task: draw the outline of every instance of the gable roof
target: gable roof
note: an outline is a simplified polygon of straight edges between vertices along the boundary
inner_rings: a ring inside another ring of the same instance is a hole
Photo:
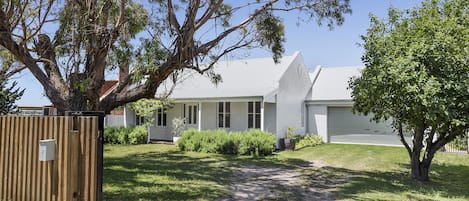
[[[351,77],[361,76],[361,71],[365,68],[363,67],[317,67],[320,68],[316,70],[316,73],[311,73],[310,75],[313,82],[311,95],[308,99],[314,101],[325,100],[351,100],[351,91],[348,87],[348,82]]]
[[[116,87],[117,87],[118,81],[119,80],[106,80],[108,81],[104,81],[104,83],[101,88],[99,94],[100,97],[103,98],[107,95]]]
[[[272,58],[264,58],[224,61],[218,62],[213,68],[214,72],[221,75],[222,81],[217,85],[213,84],[207,76],[198,74],[191,71],[189,75],[176,85],[170,97],[176,99],[220,98],[249,97],[265,96],[278,89],[278,84],[280,79],[291,63],[299,54],[299,52],[295,52],[293,56],[285,56],[281,59],[279,64],[275,64]]]

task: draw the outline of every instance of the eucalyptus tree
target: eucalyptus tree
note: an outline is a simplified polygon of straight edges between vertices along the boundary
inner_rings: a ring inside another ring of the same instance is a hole
[[[422,181],[428,181],[431,162],[438,150],[458,136],[463,136],[469,127],[469,0],[428,0],[423,2],[421,6],[405,11],[401,11],[391,8],[387,20],[380,20],[375,16],[371,16],[371,26],[363,37],[365,53],[362,58],[366,67],[363,71],[361,77],[350,80],[349,85],[353,89],[354,111],[367,114],[371,113],[375,121],[391,118],[398,134],[409,155],[411,168],[411,174],[414,179]],[[412,136],[412,143],[407,142],[404,137],[407,130]]]
[[[259,0],[237,1],[209,0],[152,0],[139,2],[130,0],[1,0],[0,19],[0,44],[14,59],[10,72],[28,69],[43,87],[46,95],[60,112],[68,110],[102,110],[107,112],[121,105],[141,99],[154,97],[157,88],[166,80],[174,77],[184,70],[191,70],[209,76],[215,80],[221,78],[211,70],[214,63],[224,55],[243,49],[262,47],[269,49],[276,62],[284,51],[284,24],[280,16],[288,12],[293,12],[298,16],[299,22],[312,21],[332,27],[344,23],[344,14],[351,13],[349,0]],[[99,96],[99,92],[109,70],[130,67],[131,71],[115,89],[102,100]],[[134,83],[134,87],[127,87],[130,83]]]

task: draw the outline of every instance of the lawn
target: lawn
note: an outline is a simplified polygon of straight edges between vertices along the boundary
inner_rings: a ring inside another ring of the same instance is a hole
[[[306,185],[318,186],[324,184],[317,182],[318,178],[328,179],[333,178],[345,179],[344,182],[331,186],[337,200],[469,200],[469,155],[444,153],[438,153],[432,165],[431,177],[432,181],[424,184],[413,181],[409,178],[408,161],[404,148],[375,146],[327,144],[312,148],[307,148],[297,151],[284,151],[269,157],[261,158],[226,156],[222,155],[186,152],[180,152],[174,145],[157,145],[152,144],[128,146],[106,145],[104,157],[104,200],[123,200],[127,201],[138,200],[219,200],[224,198],[229,192],[230,177],[235,167],[248,164],[280,166],[301,172]],[[304,167],[300,165],[312,161],[320,161],[328,166],[322,167]],[[277,200],[290,200],[286,197]]]

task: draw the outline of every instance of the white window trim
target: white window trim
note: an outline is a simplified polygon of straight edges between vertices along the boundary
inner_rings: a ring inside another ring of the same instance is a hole
[[[226,128],[229,129],[231,126],[231,102],[227,101],[228,102],[218,102],[217,105],[217,109],[216,122],[217,128]],[[219,116],[221,113],[222,115],[223,126],[221,127],[220,127],[219,122],[220,121]],[[227,128],[226,124],[226,116],[229,115],[229,120],[230,124]],[[226,104],[229,103],[230,107],[230,112],[227,112],[226,109]],[[220,112],[220,103],[221,103],[223,108],[223,112]]]
[[[250,101],[248,102],[247,103],[248,115],[247,119],[248,123],[248,129],[261,129],[262,128],[261,123],[262,125],[262,102],[260,101]],[[253,127],[251,128],[249,126],[249,115],[251,114],[253,115],[252,122]],[[258,126],[257,124],[256,126],[256,115],[260,115],[259,116],[261,119]],[[249,112],[249,103],[252,102],[253,105],[252,108],[253,109],[252,112]],[[258,102],[260,103],[259,108],[259,113],[256,112],[256,103]]]
[[[159,108],[157,111],[157,115],[156,126],[159,127],[167,127],[167,110],[163,108]],[[166,116],[166,122],[162,122],[164,121],[164,117],[162,116]],[[160,117],[160,113],[161,115],[161,120]]]

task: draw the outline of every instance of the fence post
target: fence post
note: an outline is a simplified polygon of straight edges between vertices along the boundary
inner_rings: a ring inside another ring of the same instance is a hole
[[[102,201],[103,199],[103,191],[102,187],[103,181],[103,157],[104,127],[104,121],[105,113],[101,111],[67,111],[65,116],[97,116],[98,118],[98,134],[97,138],[98,142],[97,149],[97,165],[96,186],[96,200],[98,201]]]

